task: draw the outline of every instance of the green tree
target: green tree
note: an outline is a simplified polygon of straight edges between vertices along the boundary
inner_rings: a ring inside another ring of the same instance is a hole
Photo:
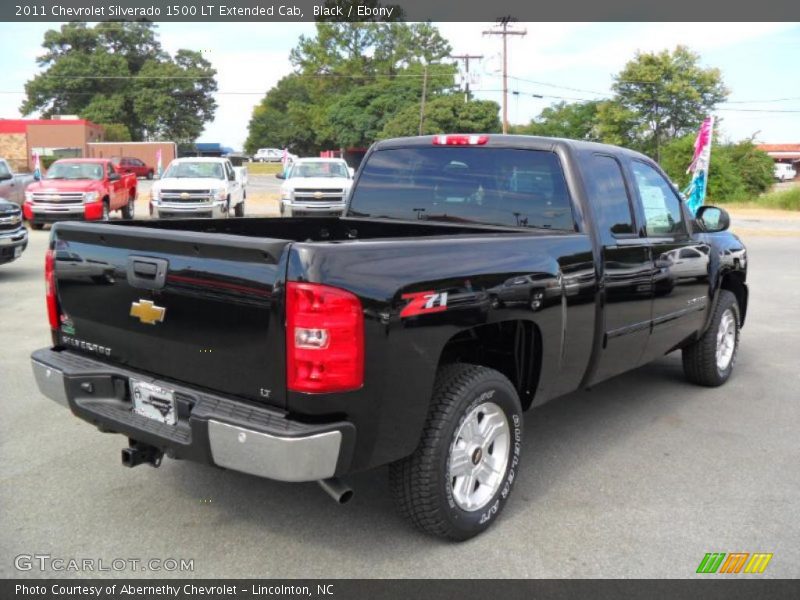
[[[499,106],[495,101],[473,100],[465,103],[462,94],[451,94],[434,98],[426,105],[422,134],[459,133],[495,133],[502,130],[498,114]],[[419,131],[419,106],[415,104],[406,107],[387,122],[380,134],[381,138],[417,135]]]
[[[716,105],[727,97],[728,91],[723,84],[720,71],[715,68],[704,68],[699,65],[699,56],[684,46],[678,46],[673,53],[666,50],[656,53],[638,53],[615,78],[613,105],[606,108],[613,116],[620,117],[623,110],[625,115],[617,124],[613,118],[606,122],[606,135],[626,136],[622,126],[633,125],[635,130],[635,146],[659,160],[661,145],[695,130]]]
[[[80,22],[71,22],[46,32],[42,45],[45,51],[36,61],[43,70],[25,84],[26,98],[19,109],[25,115],[38,111],[46,118],[56,114],[75,114],[99,123],[117,123],[125,126],[133,140],[164,137],[178,141],[192,140],[199,135],[204,124],[212,119],[216,104],[212,94],[216,91],[215,70],[196,52],[180,49],[173,58],[163,50],[157,37],[155,24],[142,22],[119,22],[99,23],[92,27]]]
[[[569,103],[561,101],[545,109],[527,125],[516,127],[514,132],[519,134],[566,138],[593,141],[599,141],[598,122],[598,115],[599,101],[590,101]]]
[[[100,123],[104,130],[104,139],[108,142],[123,142],[132,141],[131,135],[126,125],[118,123]]]
[[[317,21],[315,36],[301,36],[289,58],[296,71],[281,80],[254,109],[245,146],[249,153],[260,147],[287,146],[295,152],[314,153],[320,149],[370,145],[394,115],[412,104],[418,112],[424,82],[424,65],[428,65],[427,94],[430,99],[452,87],[456,66],[442,61],[450,54],[450,45],[431,24],[424,23]]]

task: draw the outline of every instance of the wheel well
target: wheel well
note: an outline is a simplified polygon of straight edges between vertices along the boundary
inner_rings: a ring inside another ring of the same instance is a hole
[[[497,370],[505,375],[517,389],[524,410],[531,406],[539,378],[541,363],[541,335],[536,325],[529,321],[514,320],[483,325],[460,332],[448,340],[440,355],[439,366],[461,362],[480,365]]]
[[[722,279],[720,287],[733,293],[736,297],[739,306],[740,314],[740,326],[744,324],[748,301],[748,292],[744,282],[744,274],[738,271],[734,271],[726,274]]]

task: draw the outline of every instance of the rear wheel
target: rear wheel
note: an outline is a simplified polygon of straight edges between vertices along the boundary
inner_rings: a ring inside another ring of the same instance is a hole
[[[152,180],[154,176],[154,172],[151,170],[149,171],[148,172],[146,177],[148,180]]]
[[[444,367],[438,374],[428,417],[419,446],[412,455],[390,465],[390,483],[399,511],[418,528],[427,533],[455,540],[469,539],[489,527],[502,510],[509,497],[518,471],[522,436],[522,412],[517,392],[509,380],[499,372],[481,366],[460,364]]]
[[[133,219],[135,215],[135,196],[130,196],[127,204],[121,209],[122,217],[125,219]]]
[[[243,197],[241,202],[236,205],[234,209],[234,213],[236,217],[244,217],[245,213],[245,198]]]
[[[740,309],[735,295],[727,290],[720,290],[719,295],[709,327],[700,339],[682,350],[683,369],[687,379],[693,383],[710,387],[719,386],[726,382],[732,373],[738,348],[740,328]]]

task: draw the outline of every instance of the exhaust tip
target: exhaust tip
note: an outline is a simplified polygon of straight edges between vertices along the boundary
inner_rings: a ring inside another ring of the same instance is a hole
[[[328,478],[330,479],[319,480],[318,482],[321,488],[336,502],[341,505],[349,502],[352,498],[354,494],[353,490],[346,484],[336,478]]]

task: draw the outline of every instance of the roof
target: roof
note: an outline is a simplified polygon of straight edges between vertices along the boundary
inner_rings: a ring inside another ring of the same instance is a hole
[[[91,163],[103,163],[110,162],[112,158],[82,158],[74,157],[76,158],[68,157],[63,157],[65,158],[58,159],[57,162],[68,162]]]
[[[178,158],[174,159],[174,162],[216,162],[226,160],[224,157],[202,156],[185,156]]]
[[[0,134],[26,133],[28,125],[80,125],[97,126],[96,124],[84,119],[0,119]]]
[[[785,152],[800,153],[800,143],[780,143],[778,144],[760,144],[756,146],[758,149],[768,153],[775,152]]]
[[[294,164],[303,163],[317,162],[322,163],[346,163],[345,159],[339,158],[315,157],[304,157],[302,158],[298,158],[293,161]]]

